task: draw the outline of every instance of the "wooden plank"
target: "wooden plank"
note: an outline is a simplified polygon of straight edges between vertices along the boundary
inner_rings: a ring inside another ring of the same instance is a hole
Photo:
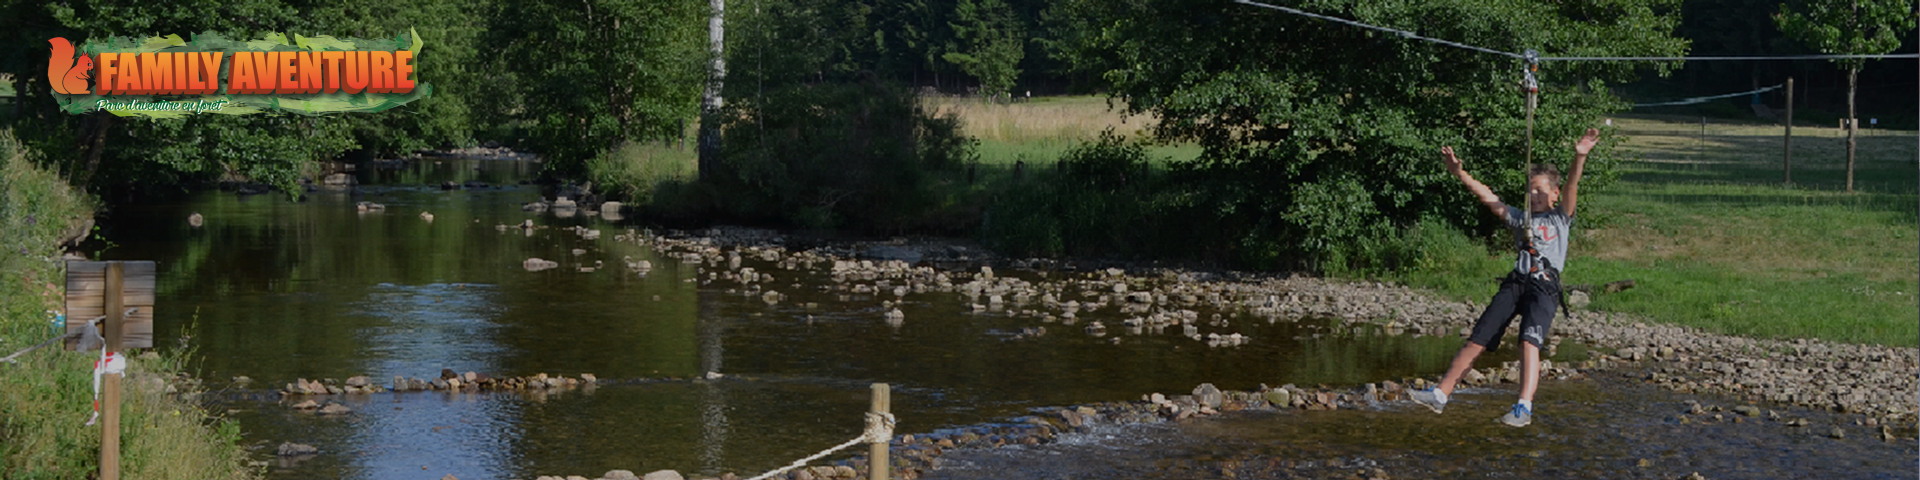
[[[137,278],[145,278],[150,280],[156,275],[157,269],[157,264],[153,261],[125,261],[121,262],[123,266],[125,276],[130,282]]]
[[[116,264],[121,272],[119,300],[123,308],[137,308],[136,312],[125,319],[121,325],[125,337],[121,343],[121,348],[152,348],[154,306],[157,302],[157,263],[149,261],[99,262],[91,261],[68,261],[66,307],[68,333],[79,332],[86,320],[107,314],[108,266]],[[67,348],[72,348],[76,341],[68,341]]]

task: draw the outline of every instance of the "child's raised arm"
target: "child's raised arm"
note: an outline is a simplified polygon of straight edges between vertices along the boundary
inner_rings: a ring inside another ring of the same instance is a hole
[[[1461,161],[1457,158],[1451,146],[1443,146],[1441,151],[1447,170],[1468,187],[1468,188],[1491,213],[1500,218],[1507,218],[1507,208],[1490,189],[1475,179],[1463,169]]]
[[[1577,202],[1577,190],[1584,166],[1590,152],[1597,145],[1599,138],[1599,130],[1590,128],[1575,144],[1575,154],[1572,166],[1563,189],[1561,208],[1563,214],[1570,217],[1574,215]]]

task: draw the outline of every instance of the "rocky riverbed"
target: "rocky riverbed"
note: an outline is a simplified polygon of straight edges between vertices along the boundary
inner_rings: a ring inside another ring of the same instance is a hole
[[[794,251],[782,246],[786,238],[763,231],[719,230],[703,235],[668,236],[632,230],[619,239],[645,244],[672,258],[703,265],[700,282],[738,285],[728,292],[777,299],[783,283],[779,277],[797,274],[826,276],[831,282],[825,289],[872,299],[882,315],[891,314],[897,301],[910,295],[960,294],[980,313],[1032,318],[1037,326],[1086,324],[1080,327],[1090,335],[1176,333],[1229,347],[1235,321],[1284,321],[1304,317],[1331,317],[1353,324],[1378,326],[1390,334],[1462,337],[1482,305],[1445,300],[1398,285],[1296,276],[1280,277],[1160,269],[1060,271],[1058,261],[994,259],[979,250],[948,244],[914,244],[907,241],[856,243]],[[1776,340],[1736,337],[1665,324],[1628,314],[1581,311],[1555,322],[1548,354],[1568,340],[1597,349],[1600,353],[1577,367],[1591,368],[1623,363],[1646,365],[1649,380],[1682,392],[1710,392],[1757,400],[1868,415],[1887,421],[1912,423],[1920,394],[1920,349],[1845,344],[1813,339]],[[955,271],[935,268],[935,262],[1003,265],[999,276],[990,265]],[[858,252],[879,252],[920,261],[856,259]],[[1497,378],[1502,372],[1483,370],[1481,374]]]
[[[1354,328],[1375,329],[1391,334],[1462,338],[1481,305],[1443,300],[1402,286],[1296,276],[1281,277],[1149,268],[1082,270],[1060,261],[996,259],[975,248],[938,242],[839,242],[791,250],[784,235],[758,230],[714,230],[691,235],[628,230],[615,239],[649,246],[664,257],[698,267],[698,276],[687,280],[777,305],[788,297],[780,291],[814,287],[848,302],[873,304],[863,310],[889,324],[916,321],[898,307],[917,295],[961,295],[972,313],[1028,319],[1032,325],[1013,339],[1057,333],[1101,337],[1118,344],[1139,335],[1178,335],[1216,349],[1263,341],[1235,325],[1295,321],[1305,317],[1335,318]],[[1591,350],[1587,359],[1545,366],[1542,375],[1551,380],[1585,381],[1602,371],[1610,380],[1650,384],[1677,394],[1708,394],[1731,400],[1732,405],[1691,404],[1674,423],[1766,423],[1787,428],[1808,427],[1807,415],[1780,415],[1776,410],[1809,410],[1838,417],[1818,423],[1830,429],[1816,434],[1843,438],[1849,434],[1888,441],[1915,437],[1916,394],[1920,392],[1920,350],[1809,340],[1763,340],[1715,334],[1623,314],[1577,311],[1574,319],[1558,319],[1548,346],[1549,356],[1567,341]],[[1140,400],[1065,407],[990,425],[895,436],[895,478],[913,478],[941,468],[946,451],[1048,444],[1098,425],[1154,424],[1241,411],[1330,411],[1379,409],[1405,403],[1405,389],[1420,386],[1432,378],[1402,378],[1344,387],[1279,385],[1232,392],[1204,383],[1190,392],[1143,392]],[[853,458],[780,476],[795,480],[859,478],[865,461]],[[1469,372],[1468,387],[1485,387],[1518,381],[1518,367],[1510,363]],[[627,262],[629,273],[645,275],[652,266]],[[801,283],[799,276],[822,281]]]

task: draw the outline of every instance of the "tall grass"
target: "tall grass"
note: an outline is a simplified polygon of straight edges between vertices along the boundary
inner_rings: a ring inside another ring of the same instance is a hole
[[[75,219],[90,218],[95,205],[89,197],[68,187],[58,176],[35,166],[9,132],[0,131],[0,248],[6,251],[0,255],[0,354],[10,353],[55,335],[47,311],[60,308],[62,266],[56,243]],[[23,356],[17,364],[0,364],[0,479],[87,479],[99,469],[100,428],[83,426],[92,408],[91,354],[61,351],[57,346]],[[180,370],[183,351],[153,359],[136,359],[131,362],[122,411],[122,478],[195,480],[256,478],[258,474],[248,469],[236,426],[210,418],[199,406],[164,393],[164,381]]]
[[[1010,104],[989,103],[977,99],[957,97],[925,97],[921,100],[927,108],[940,115],[954,115],[961,120],[962,131],[979,141],[978,150],[980,162],[986,165],[1010,165],[1024,163],[1030,166],[1050,165],[1076,146],[1095,141],[1101,132],[1110,129],[1122,138],[1147,138],[1156,122],[1151,116],[1123,116],[1124,105],[1112,104],[1102,96],[1068,96],[1064,97],[1041,97]],[[1193,159],[1200,153],[1199,146],[1190,144],[1146,145],[1147,155],[1156,162]]]
[[[586,168],[590,179],[596,184],[605,186],[602,191],[613,193],[639,205],[652,202],[655,194],[663,184],[670,182],[685,182],[693,180],[698,174],[697,166],[698,158],[696,149],[689,144],[685,149],[653,142],[631,142],[612,152],[589,160]]]
[[[1010,104],[989,103],[976,99],[957,97],[923,97],[923,104],[938,115],[954,114],[961,119],[963,132],[984,142],[1021,143],[1046,142],[1079,142],[1095,139],[1100,132],[1110,128],[1123,137],[1133,137],[1154,126],[1153,118],[1137,116],[1129,117],[1120,114],[1125,105],[1110,105],[1103,96],[1073,96],[1069,97],[1046,97]]]

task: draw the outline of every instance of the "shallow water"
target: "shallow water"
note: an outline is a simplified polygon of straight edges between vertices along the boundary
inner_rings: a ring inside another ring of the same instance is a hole
[[[922,479],[996,479],[1014,470],[1031,479],[1108,478],[1149,479],[1227,478],[1463,478],[1505,478],[1676,479],[1696,472],[1709,479],[1847,478],[1870,479],[1915,478],[1917,446],[1912,438],[1882,441],[1877,429],[1853,425],[1854,417],[1806,410],[1777,410],[1784,418],[1805,418],[1811,424],[1794,428],[1763,415],[1750,418],[1729,411],[1696,415],[1685,414],[1688,400],[1731,408],[1726,399],[1675,393],[1603,372],[1592,379],[1546,382],[1539,394],[1534,424],[1518,430],[1493,421],[1511,406],[1518,389],[1512,386],[1465,390],[1440,415],[1404,402],[1366,410],[1237,413],[1203,420],[1151,425],[1106,426],[1055,444],[987,450],[961,450],[943,457],[945,464]],[[1836,425],[1845,430],[1844,439],[1826,436]]]
[[[297,204],[278,194],[249,197],[211,191],[178,201],[115,206],[103,233],[112,244],[103,258],[156,260],[160,268],[156,339],[161,348],[193,347],[198,373],[220,389],[231,376],[251,376],[256,384],[213,395],[264,459],[282,441],[316,445],[320,456],[271,464],[271,478],[523,478],[546,474],[594,476],[611,469],[755,474],[858,435],[871,382],[890,382],[901,434],[1004,420],[1035,407],[1131,399],[1148,392],[1184,394],[1203,381],[1228,389],[1252,389],[1261,384],[1351,384],[1426,374],[1442,370],[1459,340],[1385,335],[1330,320],[1265,321],[1239,317],[1228,327],[1202,327],[1202,332],[1242,333],[1255,339],[1241,348],[1212,348],[1174,333],[1129,334],[1112,311],[1081,316],[1115,325],[1104,338],[1083,333],[1081,326],[1050,324],[1047,336],[1020,337],[1037,320],[970,312],[961,295],[932,293],[906,296],[904,326],[888,327],[877,296],[820,292],[825,279],[750,260],[747,265],[780,277],[774,288],[791,297],[771,307],[757,295],[729,294],[725,286],[691,282],[698,267],[657,256],[646,247],[613,239],[628,226],[582,215],[569,218],[523,213],[518,206],[539,196],[538,188],[510,184],[533,173],[535,165],[517,161],[443,160],[392,171],[363,171],[353,192],[316,192]],[[312,416],[266,400],[262,392],[298,378],[433,377],[444,368],[503,376],[593,373],[609,385],[548,395],[400,393],[332,397],[356,410],[343,418]],[[508,187],[442,192],[438,182],[476,179]],[[529,256],[559,261],[558,269],[528,273],[520,264]],[[624,269],[622,257],[650,260],[657,268],[644,277]],[[547,227],[529,234],[494,227],[529,220]],[[603,230],[601,239],[588,241],[563,228],[579,225]],[[385,212],[356,213],[356,201],[382,202]],[[205,227],[191,228],[184,220],[193,211],[205,215]],[[728,374],[718,381],[687,381],[710,370]],[[1002,273],[1036,279],[1038,271]]]

